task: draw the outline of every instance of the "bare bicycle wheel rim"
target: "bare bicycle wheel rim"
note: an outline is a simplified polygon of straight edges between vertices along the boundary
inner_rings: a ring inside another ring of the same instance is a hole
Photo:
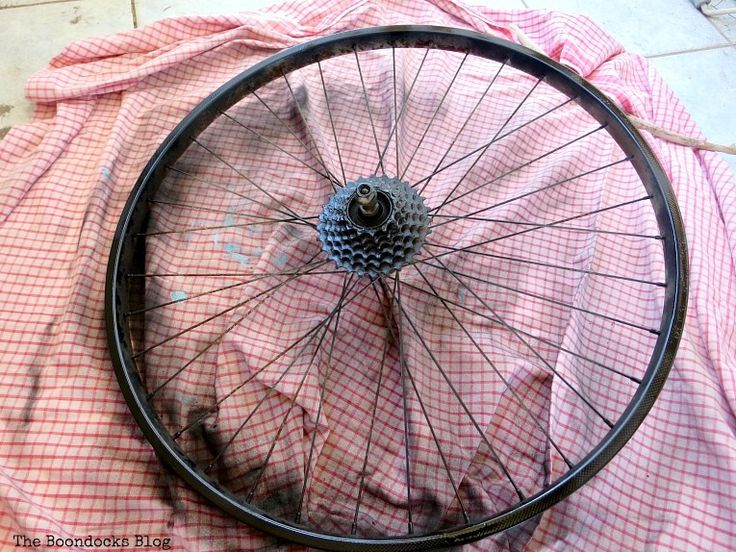
[[[136,421],[162,461],[201,495],[228,514],[259,529],[306,545],[339,550],[417,550],[466,543],[503,530],[535,516],[570,495],[603,468],[627,442],[651,408],[665,381],[674,358],[684,324],[687,292],[687,250],[682,223],[671,186],[650,148],[620,110],[582,78],[554,61],[521,46],[471,31],[427,26],[395,26],[364,29],[332,35],[290,48],[259,63],[222,86],[192,111],[167,138],[151,158],[134,187],[123,211],[113,240],[108,268],[105,304],[109,346],[115,371],[123,394]],[[535,77],[570,97],[576,96],[590,115],[606,126],[606,131],[626,154],[649,195],[662,240],[666,285],[663,310],[657,337],[647,368],[627,407],[604,438],[566,473],[550,485],[507,509],[470,524],[429,534],[367,538],[351,535],[325,533],[275,517],[247,503],[219,485],[183,452],[146,398],[147,393],[136,371],[130,334],[125,316],[131,291],[126,272],[140,252],[134,235],[145,227],[147,218],[146,199],[154,196],[167,173],[167,169],[217,117],[244,97],[286,73],[344,54],[382,48],[428,48],[465,53],[496,61]]]

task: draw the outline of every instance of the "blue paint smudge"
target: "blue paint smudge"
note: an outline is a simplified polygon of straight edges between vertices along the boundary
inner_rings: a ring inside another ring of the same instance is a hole
[[[223,246],[224,251],[232,255],[232,254],[237,253],[239,252],[239,248],[238,244],[232,243],[228,243]]]
[[[221,237],[219,233],[215,233],[212,238],[214,243],[218,246],[221,240]]]
[[[249,265],[250,264],[250,260],[248,256],[238,253],[231,253],[230,256],[232,260],[239,262],[241,266],[245,267]]]
[[[460,289],[458,292],[458,300],[461,304],[465,302],[466,294],[466,290],[464,289]]]
[[[170,295],[172,301],[181,301],[187,299],[188,295],[185,291],[172,291]]]
[[[275,265],[279,268],[282,268],[287,264],[288,260],[288,255],[285,253],[280,253],[275,257],[274,261]]]
[[[101,177],[106,180],[110,179],[111,177],[111,170],[107,166],[103,166],[101,169]]]
[[[227,226],[231,226],[235,224],[236,224],[235,217],[231,214],[227,214],[224,219],[223,221],[223,225]]]

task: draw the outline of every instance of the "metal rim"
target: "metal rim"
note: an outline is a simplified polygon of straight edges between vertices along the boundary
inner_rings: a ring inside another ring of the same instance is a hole
[[[109,345],[116,374],[125,398],[136,420],[159,457],[200,494],[227,513],[260,529],[307,545],[340,550],[392,550],[423,549],[465,543],[503,530],[538,514],[566,497],[581,486],[611,460],[631,436],[649,411],[663,385],[675,354],[683,328],[687,293],[687,251],[682,223],[670,184],[649,147],[623,114],[604,96],[576,74],[551,60],[521,46],[466,30],[419,26],[396,26],[362,29],[322,38],[286,50],[254,66],[221,87],[190,113],[167,138],[144,169],[124,209],[113,241],[108,269],[106,295],[106,319]],[[129,336],[123,318],[128,292],[123,270],[136,249],[132,242],[131,228],[140,227],[147,214],[143,205],[145,197],[153,193],[166,174],[166,167],[183,153],[194,138],[216,118],[217,112],[231,107],[242,97],[281,75],[283,71],[301,67],[344,53],[375,48],[380,43],[394,46],[431,47],[455,51],[469,51],[478,56],[496,60],[537,77],[568,95],[584,95],[588,113],[600,121],[608,121],[607,131],[628,155],[644,186],[653,197],[652,202],[663,239],[664,261],[668,280],[659,334],[646,373],[626,409],[605,438],[566,474],[543,490],[485,521],[455,530],[428,535],[375,539],[328,535],[284,522],[246,505],[216,484],[187,458],[151,409],[133,365]]]

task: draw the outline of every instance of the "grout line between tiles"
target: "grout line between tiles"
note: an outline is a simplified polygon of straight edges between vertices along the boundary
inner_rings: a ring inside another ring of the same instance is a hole
[[[736,44],[730,42],[713,45],[695,48],[672,51],[648,55],[643,56],[648,59],[651,59],[673,56],[683,54],[695,53],[705,51],[721,49],[736,48]]]
[[[0,10],[16,9],[20,8],[24,8],[38,6],[50,4],[56,4],[74,2],[79,0],[46,0],[28,4],[16,5],[6,5],[4,6],[0,5]]]
[[[134,29],[138,28],[138,24],[137,11],[136,7],[135,0],[130,0],[131,13],[132,17],[133,27]]]

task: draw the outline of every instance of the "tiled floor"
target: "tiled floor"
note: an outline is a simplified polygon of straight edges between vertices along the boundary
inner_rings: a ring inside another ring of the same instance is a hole
[[[587,15],[600,23],[630,50],[648,57],[684,102],[708,137],[714,142],[736,143],[736,104],[732,93],[736,88],[736,14],[708,18],[697,11],[690,0],[619,0],[614,2],[604,0],[485,0],[485,4],[508,8],[534,8],[555,9]],[[68,42],[85,37],[105,34],[141,26],[162,18],[193,14],[234,13],[240,10],[254,10],[276,2],[269,0],[108,0],[0,0],[0,76],[0,138],[11,126],[31,119],[32,107],[23,97],[23,83],[35,71],[39,69]],[[736,0],[712,0],[710,5],[717,9],[736,7]],[[725,157],[736,171],[736,156]]]

